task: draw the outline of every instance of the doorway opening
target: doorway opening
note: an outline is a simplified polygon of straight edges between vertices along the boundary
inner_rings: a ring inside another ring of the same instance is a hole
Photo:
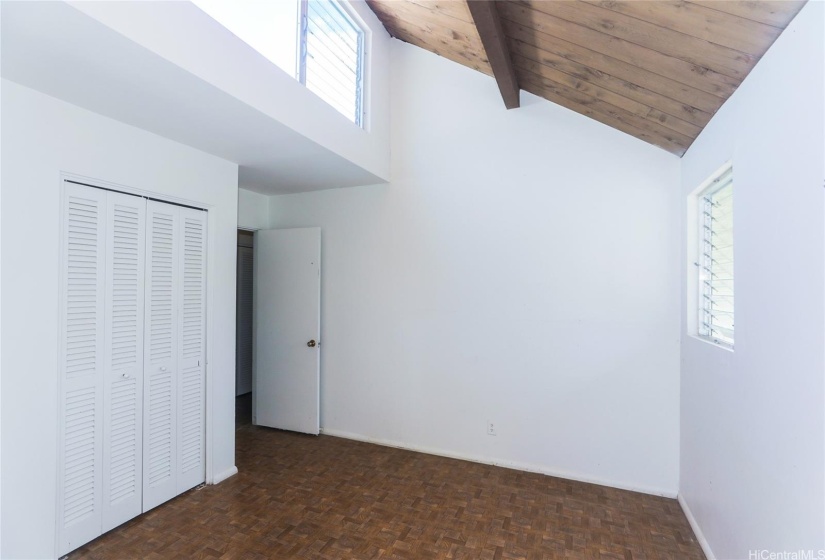
[[[236,287],[236,377],[235,381],[236,393],[236,428],[245,425],[252,423],[252,374],[254,345],[253,336],[253,319],[254,231],[238,230],[237,241]]]

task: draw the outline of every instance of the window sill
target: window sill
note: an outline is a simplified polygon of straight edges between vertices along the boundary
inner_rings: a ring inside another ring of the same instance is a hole
[[[687,335],[691,338],[709,345],[729,352],[734,354],[734,346],[717,340],[709,337],[693,334]]]

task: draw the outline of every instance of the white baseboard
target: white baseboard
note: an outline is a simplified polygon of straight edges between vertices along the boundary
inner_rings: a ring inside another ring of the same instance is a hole
[[[214,476],[211,484],[217,484],[237,474],[238,470],[236,466],[232,466],[232,467],[226,470],[225,471]]]
[[[686,501],[680,493],[677,497],[679,503],[707,559],[708,560],[717,560],[707,541],[691,510]]]
[[[579,475],[538,465],[508,461],[484,457],[475,456],[422,446],[406,444],[399,442],[373,438],[358,434],[333,429],[321,428],[321,434],[337,437],[428,454],[496,466],[576,481],[670,498],[677,498],[677,492],[658,488],[634,485],[615,481]]]

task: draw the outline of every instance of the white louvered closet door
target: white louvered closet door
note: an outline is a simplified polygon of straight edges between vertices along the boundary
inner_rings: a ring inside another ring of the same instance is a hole
[[[177,454],[177,494],[205,482],[205,351],[206,239],[207,212],[186,208],[179,208],[180,222],[179,266],[180,292],[182,305],[178,321],[179,342],[177,363],[178,379]]]
[[[102,479],[103,415],[105,252],[106,191],[66,183],[64,192],[61,246],[62,260],[60,369],[60,428],[58,494],[58,548],[61,555],[91,540],[101,533],[102,513]]]
[[[176,472],[177,454],[178,344],[178,318],[180,302],[179,291],[180,207],[149,200],[147,204],[144,367],[143,511],[147,511],[177,495]]]
[[[68,182],[64,184],[61,250],[60,428],[58,486],[58,553],[64,555],[109,530],[205,481],[206,212]]]
[[[206,212],[152,201],[147,202],[145,315],[146,329],[145,351],[143,512],[148,510],[205,481],[205,370]]]
[[[140,197],[108,192],[107,197],[106,234],[105,301],[104,433],[103,456],[103,508],[102,531],[107,531],[142,513],[142,437],[144,301],[144,261],[146,200]]]

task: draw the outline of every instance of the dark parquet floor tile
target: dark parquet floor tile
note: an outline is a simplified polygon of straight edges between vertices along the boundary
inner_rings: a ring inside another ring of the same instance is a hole
[[[71,560],[189,559],[220,560],[318,559],[537,559],[705,560],[679,504],[674,500],[551,477],[324,436],[315,437],[256,427],[240,419],[236,435],[239,474],[218,485],[195,489],[110,532],[70,555]]]

